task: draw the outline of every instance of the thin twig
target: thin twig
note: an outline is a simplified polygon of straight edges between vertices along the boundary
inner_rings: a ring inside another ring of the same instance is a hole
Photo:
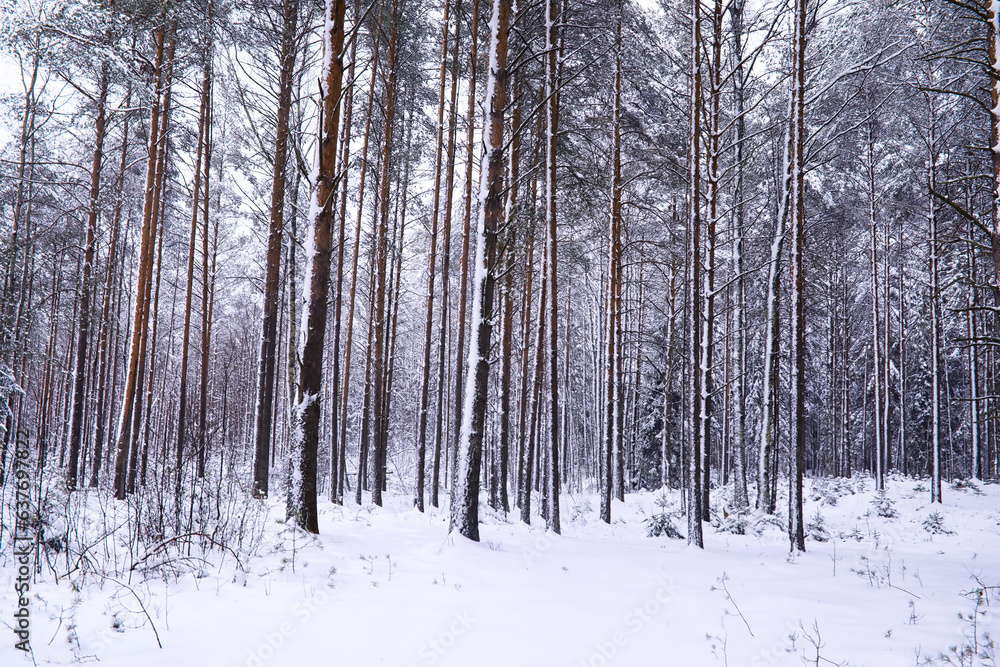
[[[726,578],[725,572],[720,580],[720,581],[727,596],[746,626],[752,638],[755,636],[747,620],[740,610],[732,595],[728,590],[726,583],[727,576]]]

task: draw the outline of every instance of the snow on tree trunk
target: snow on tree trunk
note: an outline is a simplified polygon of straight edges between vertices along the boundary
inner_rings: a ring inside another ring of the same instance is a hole
[[[556,221],[556,161],[558,138],[560,53],[562,45],[561,40],[557,40],[558,0],[547,0],[545,18],[546,40],[545,84],[546,96],[545,112],[546,116],[546,186],[545,193],[549,251],[547,269],[547,278],[549,293],[549,361],[550,436],[546,476],[547,521],[549,529],[558,534],[560,530],[559,497],[560,491],[559,447],[560,437],[559,433],[558,358],[557,226]]]
[[[472,334],[465,380],[465,404],[463,409],[456,472],[450,511],[450,529],[472,540],[479,541],[479,491],[489,374],[489,358],[492,328],[497,236],[502,222],[504,157],[503,146],[503,123],[506,100],[507,71],[506,67],[509,12],[509,0],[494,0],[490,25],[489,65],[486,92],[489,108],[483,123],[489,134],[488,143],[484,140],[482,164],[487,166],[480,174],[476,246],[473,265]]]
[[[309,297],[303,311],[299,345],[300,381],[293,422],[291,476],[287,500],[287,516],[308,532],[318,533],[318,520],[316,490],[317,460],[322,389],[322,374],[332,246],[333,204],[337,187],[337,150],[341,92],[342,88],[345,0],[326,0],[325,11],[323,70],[322,129],[310,211],[312,230],[306,248],[306,274],[309,278]]]
[[[688,442],[687,501],[688,543],[703,549],[702,520],[703,522],[701,455],[702,381],[704,377],[701,326],[701,313],[702,285],[700,252],[701,244],[701,114],[702,110],[701,87],[701,23],[700,0],[692,0],[692,30],[691,53],[692,62],[691,113],[689,132],[689,207],[690,240],[689,253],[690,270],[688,290],[690,362],[696,366],[689,372],[689,411],[687,415]]]
[[[155,184],[157,159],[160,145],[161,102],[163,77],[165,26],[156,31],[156,53],[154,61],[155,82],[154,86],[155,96],[151,111],[146,181],[143,208],[143,220],[139,253],[139,270],[129,352],[126,381],[116,437],[117,443],[114,484],[116,498],[122,501],[125,497],[129,444],[131,437],[132,414],[137,397],[137,387],[139,375],[139,358],[143,324],[148,313],[144,308],[143,294],[152,269],[153,226],[155,222],[152,215],[156,192]]]
[[[69,465],[67,473],[67,489],[72,490],[76,489],[79,466],[86,379],[86,366],[90,328],[90,308],[91,276],[93,268],[95,248],[101,173],[106,121],[105,109],[109,82],[109,76],[106,63],[102,70],[97,101],[97,117],[95,123],[95,139],[91,175],[91,181],[84,261],[80,289],[80,318],[74,375],[74,384],[69,454]]]
[[[806,38],[806,0],[795,0],[793,48],[792,107],[790,143],[791,151],[792,184],[789,211],[792,218],[791,279],[793,316],[791,338],[792,380],[791,384],[792,438],[790,457],[789,534],[792,550],[805,551],[803,509],[803,473],[805,453],[805,438],[806,338],[804,256],[805,236],[805,189],[804,176],[806,67],[805,62]]]

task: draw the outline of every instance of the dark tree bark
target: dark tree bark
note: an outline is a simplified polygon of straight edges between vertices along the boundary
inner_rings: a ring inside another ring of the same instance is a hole
[[[120,500],[125,499],[129,449],[131,439],[133,413],[137,397],[137,387],[141,373],[139,369],[143,327],[148,313],[143,295],[151,278],[153,253],[153,243],[155,219],[153,215],[154,202],[158,202],[156,180],[158,157],[161,144],[160,135],[161,108],[160,103],[162,98],[165,26],[156,30],[156,53],[154,59],[155,82],[154,86],[155,96],[152,108],[149,135],[149,149],[143,211],[143,221],[139,257],[139,268],[127,375],[123,395],[123,403],[117,438],[117,449],[115,469],[115,497]]]
[[[614,103],[612,111],[612,163],[611,208],[609,220],[608,268],[607,287],[605,294],[606,321],[605,328],[604,403],[601,451],[601,495],[600,518],[606,523],[611,523],[611,505],[614,483],[613,455],[617,441],[617,419],[618,405],[616,400],[617,358],[620,353],[617,332],[617,293],[620,280],[621,252],[622,194],[621,169],[621,99],[623,6],[619,1],[618,8],[615,54]]]
[[[105,446],[108,408],[111,402],[109,388],[112,384],[110,376],[114,369],[109,363],[109,341],[112,337],[109,332],[111,325],[110,314],[113,295],[116,291],[116,276],[120,279],[124,268],[118,257],[123,199],[123,189],[127,164],[129,141],[129,120],[127,116],[123,121],[122,144],[112,225],[106,280],[102,299],[101,324],[98,345],[98,380],[97,401],[94,418],[96,423],[92,467],[89,486],[94,488],[98,486]],[[131,101],[131,87],[126,96],[125,106],[129,106]],[[120,305],[120,292],[118,300]]]
[[[446,159],[444,219],[441,232],[443,239],[441,275],[441,311],[439,319],[437,395],[436,400],[433,463],[430,502],[433,507],[439,507],[439,492],[441,484],[441,468],[442,454],[447,457],[449,449],[443,453],[441,448],[446,447],[443,431],[447,419],[445,397],[447,389],[446,378],[446,361],[448,349],[448,326],[450,315],[449,305],[450,293],[450,267],[453,189],[455,174],[457,119],[456,107],[457,101],[459,52],[461,44],[461,28],[462,0],[455,0],[455,36],[453,42],[451,74],[451,87],[449,95],[449,124]]]
[[[490,48],[490,63],[496,67],[488,72],[486,97],[490,106],[485,126],[489,128],[488,145],[484,140],[484,153],[482,163],[488,167],[481,171],[479,200],[481,205],[478,215],[472,311],[473,330],[466,383],[468,391],[460,436],[460,450],[451,505],[450,529],[472,540],[479,541],[479,488],[489,377],[494,291],[495,285],[497,237],[503,220],[503,180],[504,164],[503,133],[507,80],[507,51],[509,12],[509,0],[494,0]]]
[[[340,105],[343,80],[343,60],[345,0],[326,0],[325,15],[328,31],[324,35],[325,63],[323,75],[322,133],[319,149],[319,167],[312,195],[314,218],[312,222],[312,255],[309,273],[309,297],[300,352],[300,380],[293,426],[292,481],[288,495],[287,516],[299,526],[312,533],[319,533],[316,491],[317,461],[321,406],[324,341],[326,326],[334,215],[333,204],[338,184],[337,164]]]
[[[270,209],[270,222],[267,246],[263,317],[258,364],[256,420],[255,427],[255,454],[253,492],[256,497],[268,497],[270,459],[269,458],[274,396],[277,337],[278,297],[282,238],[284,231],[284,214],[291,100],[296,57],[295,46],[298,18],[298,0],[284,0],[281,42],[279,83]],[[208,92],[203,91],[203,100]]]
[[[456,368],[454,395],[455,399],[454,418],[456,440],[451,448],[451,471],[457,472],[458,445],[463,421],[464,399],[464,386],[466,374],[465,357],[469,273],[468,269],[472,214],[473,176],[473,159],[476,107],[475,103],[478,74],[478,44],[481,0],[473,0],[473,8],[470,28],[471,38],[469,73],[469,87],[467,111],[467,128],[464,219],[460,263],[458,329],[456,353]]]
[[[792,234],[791,263],[792,304],[793,310],[791,339],[792,343],[791,355],[793,371],[792,388],[792,411],[793,439],[790,459],[789,534],[792,550],[805,551],[803,509],[803,474],[805,451],[805,412],[806,370],[805,357],[806,327],[804,301],[805,280],[803,258],[805,241],[804,162],[805,136],[805,94],[806,0],[795,0],[793,47],[793,63],[790,146],[791,150],[792,185],[789,207]]]
[[[181,347],[181,357],[178,419],[177,423],[176,464],[175,472],[178,489],[180,483],[185,441],[187,437],[186,418],[187,420],[188,373],[192,303],[194,283],[194,263],[196,251],[197,226],[201,191],[202,161],[204,156],[205,138],[208,123],[209,81],[209,69],[208,56],[206,52],[203,66],[199,118],[199,127],[195,165],[193,176],[192,205],[192,217],[190,231],[187,262],[187,278],[183,329]]]
[[[105,110],[109,81],[108,68],[106,64],[102,70],[97,100],[97,117],[95,123],[95,143],[91,174],[91,181],[85,252],[80,288],[80,318],[76,351],[72,415],[72,422],[70,430],[69,465],[67,472],[67,488],[71,491],[76,489],[79,469],[86,380],[86,368],[90,330],[90,305],[91,283],[95,251],[100,185],[106,122]]]
[[[364,196],[368,169],[368,151],[372,114],[374,102],[376,74],[378,69],[380,39],[374,38],[372,61],[372,74],[368,92],[362,150],[358,199],[359,203],[355,229],[351,284],[349,295],[348,316],[348,325],[345,346],[344,378],[343,385],[345,390],[341,398],[340,441],[346,442],[347,413],[352,351],[354,315],[356,296]],[[355,499],[357,504],[361,503],[367,462],[368,428],[368,410],[370,375],[370,353],[371,329],[370,326],[366,357],[366,361],[364,409],[366,416],[363,423],[359,447],[359,461]],[[382,5],[380,1],[377,25],[375,32],[376,36],[381,32],[382,18]],[[346,190],[342,189],[341,209],[342,213],[346,206]]]
[[[701,489],[703,479],[701,471],[702,450],[700,421],[705,407],[702,400],[703,360],[701,325],[701,215],[701,119],[702,113],[701,84],[701,13],[699,0],[692,0],[692,68],[689,182],[690,227],[688,304],[690,363],[696,366],[689,371],[689,381],[688,448],[687,495],[688,543],[703,549],[702,523],[703,517],[703,497]]]
[[[379,207],[379,219],[376,237],[375,308],[372,324],[375,328],[372,363],[373,367],[374,441],[374,469],[372,493],[372,503],[382,506],[382,494],[386,481],[386,450],[388,442],[388,398],[385,391],[387,356],[387,324],[386,275],[389,250],[389,198],[392,179],[391,174],[398,80],[396,62],[398,47],[398,26],[400,18],[397,0],[393,0],[390,18],[391,22],[386,67],[387,71],[384,107],[383,147]]]
[[[420,404],[418,418],[418,429],[416,453],[416,486],[414,504],[419,511],[424,511],[426,446],[429,397],[430,371],[433,331],[433,312],[437,256],[437,243],[439,221],[442,172],[442,160],[447,62],[449,38],[449,14],[451,3],[446,0],[442,24],[442,42],[439,72],[439,92],[436,130],[434,187],[432,197],[431,230],[429,242],[428,279]]]

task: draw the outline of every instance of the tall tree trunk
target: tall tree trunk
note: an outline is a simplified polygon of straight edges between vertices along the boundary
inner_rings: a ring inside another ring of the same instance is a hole
[[[701,118],[702,114],[701,31],[700,0],[692,0],[692,38],[691,47],[692,61],[691,116],[689,132],[689,222],[690,226],[688,306],[690,356],[689,363],[698,364],[689,373],[688,453],[687,495],[688,543],[703,549],[702,521],[703,517],[703,499],[701,488],[703,481],[701,466],[702,430],[700,426],[704,407],[702,403],[702,383],[704,375],[700,368],[703,361],[702,351],[701,318],[702,283],[701,270]]]
[[[127,375],[123,395],[123,402],[117,437],[117,449],[115,469],[115,497],[120,500],[125,499],[129,448],[131,437],[133,412],[136,405],[143,326],[148,313],[143,295],[151,278],[155,219],[153,215],[154,203],[158,201],[157,196],[156,179],[158,159],[161,144],[160,135],[161,99],[163,95],[163,81],[164,46],[166,27],[162,26],[156,30],[156,53],[154,59],[155,82],[154,87],[155,96],[152,108],[149,135],[149,149],[143,211],[143,222],[139,258],[139,267]]]
[[[70,431],[69,466],[67,473],[67,488],[71,491],[76,489],[78,478],[83,416],[85,399],[86,367],[90,329],[90,305],[91,279],[95,252],[100,184],[106,121],[105,111],[109,79],[108,67],[105,63],[102,69],[97,100],[97,116],[95,126],[95,145],[91,173],[91,182],[85,252],[80,289],[80,317],[76,350],[72,415],[72,423]]]
[[[267,245],[262,328],[258,364],[253,493],[257,497],[267,497],[269,486],[269,470],[270,436],[272,427],[275,379],[275,362],[277,342],[278,294],[284,217],[290,110],[296,58],[295,44],[297,28],[299,0],[284,0],[279,82],[270,208],[270,222]],[[204,104],[208,94],[207,79],[209,65],[206,60],[202,98]],[[190,309],[190,288],[188,301]]]
[[[338,154],[338,135],[343,74],[343,59],[345,0],[325,0],[324,54],[321,138],[318,154],[318,168],[312,195],[312,251],[307,273],[309,277],[309,297],[304,315],[305,331],[301,332],[299,386],[293,425],[292,477],[288,495],[287,514],[298,526],[312,533],[318,533],[318,517],[316,491],[317,463],[321,406],[324,341],[327,315],[330,269],[332,251],[333,203],[338,184],[337,160]]]
[[[378,17],[373,39],[372,72],[369,86],[361,154],[360,177],[358,191],[358,208],[355,229],[353,251],[351,284],[348,303],[347,331],[345,343],[344,378],[343,382],[344,390],[341,398],[340,441],[346,443],[347,418],[353,338],[354,317],[363,213],[365,189],[368,169],[368,151],[372,114],[374,106],[375,84],[379,61],[379,38],[382,22],[382,4],[380,0],[378,11]],[[359,446],[359,465],[355,492],[357,505],[361,503],[367,453],[367,423],[365,423],[361,435],[361,442]],[[367,412],[370,359],[370,355],[366,355],[365,399]],[[346,206],[346,185],[341,191],[341,213],[343,216]],[[370,332],[368,349],[370,353]]]
[[[518,238],[514,222],[520,219],[518,198],[520,173],[519,164],[521,140],[519,130],[521,119],[521,101],[518,84],[516,79],[513,83],[513,105],[511,123],[510,154],[508,159],[506,200],[503,214],[504,228],[504,279],[502,309],[501,360],[500,390],[501,390],[499,459],[499,507],[506,515],[510,510],[508,484],[510,452],[510,416],[513,352],[513,321],[514,301],[513,294],[516,245]]]
[[[122,147],[119,165],[115,205],[114,209],[107,267],[107,273],[102,300],[101,323],[98,345],[98,387],[95,417],[96,427],[91,475],[89,482],[90,487],[97,488],[103,458],[107,423],[106,413],[110,404],[109,395],[110,375],[113,371],[113,365],[109,365],[109,329],[111,325],[110,312],[113,295],[116,291],[116,276],[120,277],[124,270],[124,264],[118,258],[124,183],[127,163],[129,140],[129,123],[127,115],[123,120]],[[131,86],[124,101],[127,108],[131,102]],[[117,332],[117,316],[114,324]]]
[[[764,364],[762,376],[761,405],[761,417],[759,426],[757,480],[758,490],[756,508],[770,514],[775,511],[776,497],[772,491],[775,481],[772,471],[777,460],[778,420],[779,355],[780,347],[779,331],[780,319],[780,263],[788,227],[792,174],[791,129],[787,128],[784,139],[784,157],[782,169],[781,198],[776,214],[775,227],[770,249],[765,307]]]
[[[733,260],[735,269],[737,294],[733,319],[736,333],[735,352],[735,373],[736,381],[734,403],[735,436],[734,453],[735,468],[734,505],[738,510],[749,506],[747,490],[745,445],[746,441],[746,336],[744,260],[743,252],[744,232],[744,198],[746,125],[745,118],[745,91],[746,83],[743,62],[744,53],[743,42],[745,0],[736,0],[730,6],[733,38],[734,90],[736,120],[735,127],[735,179],[733,192],[734,208]]]
[[[988,71],[990,80],[990,149],[992,161],[991,202],[992,227],[991,232],[991,244],[995,275],[995,288],[1000,289],[1000,31],[998,25],[1000,18],[997,5],[989,3],[985,5],[986,15],[986,30],[987,52],[989,63]]]
[[[186,421],[187,417],[187,397],[188,369],[190,345],[190,332],[194,278],[194,264],[196,249],[197,225],[201,192],[202,163],[204,152],[208,113],[209,67],[207,52],[204,56],[200,102],[199,125],[192,194],[192,216],[189,239],[187,265],[187,278],[183,329],[181,347],[180,388],[179,387],[176,453],[176,483],[179,487],[183,462],[184,446],[187,435]]]
[[[203,218],[202,248],[201,353],[200,375],[197,465],[196,475],[199,480],[205,477],[207,426],[207,407],[209,388],[208,384],[210,357],[211,333],[211,301],[212,297],[209,268],[209,242],[210,218],[209,214],[210,200],[210,174],[213,144],[212,139],[211,68],[211,45],[209,45],[209,112],[206,119],[204,155],[204,193],[202,198]],[[211,4],[209,4],[209,17],[211,26]],[[222,166],[220,161],[219,170],[221,180]],[[214,284],[214,270],[211,281]]]
[[[606,523],[611,523],[611,505],[614,482],[613,452],[617,442],[617,407],[615,386],[618,379],[616,359],[620,354],[617,332],[617,301],[615,297],[620,283],[622,206],[621,157],[621,103],[623,2],[619,0],[617,10],[617,27],[615,48],[614,103],[612,114],[612,162],[611,207],[609,222],[608,266],[607,287],[605,294],[606,310],[604,380],[604,403],[601,453],[602,461],[600,518]]]
[[[557,0],[547,0],[545,13],[546,39],[546,57],[545,66],[546,88],[546,218],[549,248],[547,270],[547,280],[550,297],[549,311],[549,343],[550,425],[550,434],[546,496],[548,503],[547,523],[550,530],[557,534],[561,533],[559,506],[560,485],[559,464],[559,428],[558,341],[557,229],[556,210],[556,180],[558,131],[561,39],[557,37],[558,22],[561,18]]]
[[[429,401],[430,369],[433,332],[433,312],[437,254],[437,244],[442,173],[442,160],[447,62],[449,38],[450,2],[445,0],[442,24],[442,41],[439,71],[439,90],[436,135],[435,167],[430,240],[429,238],[428,279],[420,404],[418,418],[418,430],[416,456],[416,486],[414,504],[419,511],[424,511],[427,416]]]
[[[131,494],[135,492],[137,478],[141,464],[139,460],[140,454],[138,448],[141,442],[142,454],[142,462],[146,461],[151,432],[154,385],[156,366],[156,349],[158,330],[158,303],[162,276],[163,242],[165,224],[166,200],[166,183],[164,179],[160,196],[161,200],[158,230],[156,270],[151,307],[152,327],[148,345],[149,371],[146,377],[145,393],[146,403],[142,438],[135,438],[133,442],[133,452],[130,461],[127,485],[127,493]]]
[[[398,0],[393,0],[390,19],[390,31],[386,66],[382,163],[379,203],[379,219],[376,237],[375,308],[372,324],[375,328],[373,356],[374,452],[374,467],[372,500],[375,505],[382,506],[382,494],[386,479],[386,450],[388,442],[387,397],[385,393],[387,354],[386,332],[388,323],[386,301],[386,274],[390,243],[388,227],[395,119],[398,78],[396,61],[398,49],[398,26],[400,18]]]
[[[438,369],[432,483],[430,502],[433,507],[439,507],[439,491],[441,484],[441,466],[442,454],[447,458],[451,449],[446,443],[448,439],[442,431],[447,420],[445,398],[447,389],[446,376],[446,361],[448,349],[448,328],[450,317],[449,311],[452,216],[456,150],[458,66],[461,41],[461,30],[462,0],[456,0],[455,11],[455,35],[452,54],[451,85],[449,96],[449,124],[446,161],[444,219],[441,233],[443,238],[441,276],[442,294],[438,344]]]
[[[792,67],[793,65],[790,140],[791,154],[792,184],[789,208],[792,234],[791,263],[792,305],[793,310],[791,340],[792,380],[792,422],[793,430],[790,457],[789,534],[792,550],[805,551],[803,509],[803,475],[805,448],[806,333],[805,310],[805,283],[803,258],[805,241],[804,162],[805,134],[805,96],[806,0],[795,0]]]
[[[937,186],[936,167],[938,154],[935,111],[932,100],[928,98],[930,126],[930,136],[928,142],[929,153],[927,163],[928,195],[928,222],[929,292],[931,317],[930,328],[931,386],[931,503],[942,503],[941,425],[940,349],[941,330],[939,296],[939,255],[937,223],[937,207],[934,194]]]
[[[460,435],[460,450],[451,505],[450,529],[472,540],[479,541],[478,501],[489,375],[489,358],[491,341],[496,262],[496,246],[503,215],[503,178],[504,164],[503,141],[504,113],[508,72],[506,67],[509,12],[509,0],[493,0],[488,74],[486,95],[490,108],[483,127],[489,127],[489,141],[485,141],[481,164],[488,166],[480,171],[479,205],[472,308],[473,335],[471,340],[466,385],[467,392]]]
[[[464,201],[465,205],[461,255],[457,351],[457,368],[455,390],[455,426],[456,441],[451,450],[452,471],[458,471],[456,465],[459,448],[458,444],[464,419],[463,412],[465,402],[463,392],[466,374],[465,363],[465,348],[469,273],[468,268],[471,227],[473,175],[473,165],[476,105],[476,89],[478,74],[478,44],[481,0],[473,0],[473,8],[470,31],[471,35],[468,106],[467,104],[467,139],[465,185]]]
[[[705,308],[702,325],[702,398],[701,437],[702,499],[703,521],[709,521],[712,451],[712,416],[714,409],[715,381],[713,371],[715,359],[715,285],[717,234],[719,215],[720,180],[719,165],[720,135],[720,112],[722,76],[723,6],[721,0],[716,0],[713,4],[711,58],[709,69],[710,94],[707,124],[708,128],[706,176],[706,191],[707,223],[704,292]]]
[[[346,212],[353,116],[358,33],[351,40],[351,50],[347,89],[343,107],[344,119],[341,129],[341,146],[340,205],[338,219],[337,253],[334,304],[333,365],[331,383],[334,392],[331,413],[330,500],[337,504],[343,504],[344,478],[346,470],[346,425],[342,425],[339,418],[341,398],[346,402],[349,388],[346,381],[341,386],[341,366],[340,359],[343,301],[344,260],[346,237]],[[353,14],[356,30],[360,27],[361,13],[361,0],[355,0]],[[356,269],[357,255],[355,246],[354,264]],[[345,367],[345,376],[349,373]]]
[[[878,141],[873,119],[866,124],[866,162],[865,166],[869,198],[870,256],[871,267],[870,276],[871,318],[874,403],[875,439],[875,473],[877,490],[884,490],[886,441],[884,437],[885,426],[888,418],[883,409],[884,405],[883,396],[888,388],[883,382],[883,354],[887,354],[889,350],[882,348],[882,330],[878,275],[879,271],[877,211],[876,204],[876,185],[875,144]]]
[[[897,460],[900,470],[905,477],[908,473],[906,443],[906,410],[907,406],[906,377],[906,351],[907,347],[906,332],[906,327],[904,277],[904,268],[903,263],[906,255],[903,251],[904,245],[903,222],[901,219],[900,224],[899,246],[900,252],[898,283],[899,333],[899,431],[899,451]]]
[[[544,375],[545,364],[546,318],[548,295],[547,281],[549,276],[545,270],[548,260],[549,244],[543,240],[542,278],[539,293],[539,304],[535,342],[534,340],[535,351],[534,380],[531,386],[531,400],[529,408],[530,423],[525,456],[524,479],[520,501],[522,522],[530,526],[532,490],[537,484],[537,478],[541,473],[536,464],[537,443],[539,439],[539,403]]]
[[[176,41],[176,23],[171,30],[171,37],[166,58],[166,82],[161,120],[160,143],[154,188],[156,193],[153,200],[149,276],[145,284],[145,289],[141,296],[144,302],[144,313],[139,350],[136,399],[134,403],[127,471],[126,492],[130,494],[134,492],[134,483],[140,456],[139,447],[143,424],[143,397],[146,396],[146,404],[150,403],[152,388],[146,380],[146,366],[152,363],[150,339],[150,318],[155,316],[152,268],[158,266],[162,253],[163,228],[165,213],[166,176],[170,117]]]

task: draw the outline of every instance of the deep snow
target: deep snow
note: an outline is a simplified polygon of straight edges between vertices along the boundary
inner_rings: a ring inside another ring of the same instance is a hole
[[[447,507],[421,514],[411,509],[408,497],[388,496],[387,508],[321,505],[320,537],[308,537],[282,523],[283,503],[273,500],[258,552],[239,567],[231,554],[215,550],[132,572],[131,581],[79,574],[55,582],[47,567],[34,588],[31,641],[36,664],[98,663],[115,667],[275,667],[307,665],[598,666],[802,665],[817,664],[887,667],[933,664],[994,664],[983,657],[961,663],[955,653],[973,642],[973,613],[979,653],[988,655],[987,634],[996,634],[1000,589],[988,589],[977,610],[974,588],[1000,585],[1000,485],[945,486],[944,506],[931,508],[926,481],[893,478],[881,507],[870,478],[807,481],[806,518],[811,527],[806,554],[790,555],[783,517],[746,516],[746,536],[706,526],[704,551],[687,547],[683,540],[646,536],[645,519],[662,510],[662,493],[635,493],[614,504],[610,527],[597,520],[597,495],[564,494],[562,537],[491,514],[483,518],[481,544],[447,536]],[[14,617],[14,571],[9,546],[0,557],[0,620],[9,627]],[[16,638],[5,629],[0,665],[31,664],[13,645]],[[670,491],[665,509],[680,527],[679,492]],[[723,513],[729,489],[713,492],[713,518]],[[732,530],[737,518],[732,514],[721,522]],[[941,523],[927,519],[936,510]]]

